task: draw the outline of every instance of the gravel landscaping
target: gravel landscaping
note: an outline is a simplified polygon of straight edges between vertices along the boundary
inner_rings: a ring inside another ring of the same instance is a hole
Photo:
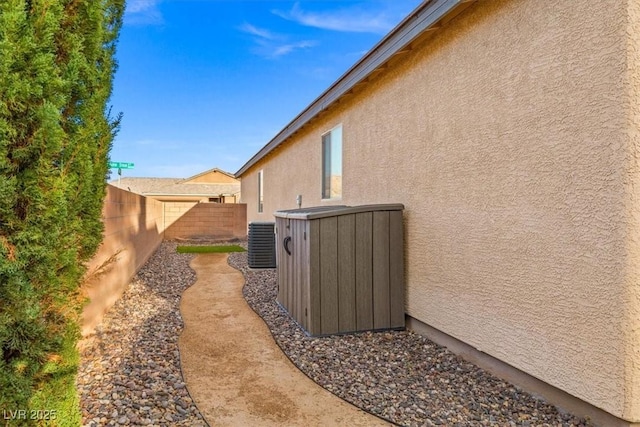
[[[589,426],[588,421],[558,412],[556,408],[497,378],[430,341],[409,331],[366,333],[318,338],[309,338],[276,302],[276,279],[274,270],[253,271],[247,268],[247,253],[235,253],[229,255],[229,263],[245,275],[244,295],[250,306],[263,318],[278,344],[298,368],[323,387],[359,407],[399,425],[414,426],[446,425],[451,426]],[[95,334],[83,344],[78,382],[84,426],[116,425],[207,426],[186,390],[180,369],[178,338],[183,326],[179,310],[180,295],[195,281],[195,274],[188,266],[194,255],[176,253],[176,244],[165,241],[136,276],[126,292],[107,314]]]
[[[411,331],[397,331],[365,333],[317,338],[308,337],[276,302],[277,290],[275,270],[252,270],[247,267],[247,253],[237,253],[230,256],[229,264],[243,272],[246,282],[243,292],[248,303],[265,321],[278,344],[297,367],[317,383],[352,404],[399,425],[408,426],[431,426],[435,425],[460,426],[590,426],[586,420],[558,412],[556,408],[458,357],[446,349]]]
[[[183,426],[207,426],[188,393],[181,373],[178,341],[183,325],[179,310],[179,302],[183,291],[195,282],[195,272],[188,266],[194,255],[176,253],[176,243],[163,243],[156,252],[138,273],[123,295],[108,312],[95,334],[82,344],[78,384],[84,426],[126,425]]]

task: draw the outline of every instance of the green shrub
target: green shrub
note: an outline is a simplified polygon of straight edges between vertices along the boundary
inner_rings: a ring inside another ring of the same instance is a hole
[[[95,252],[102,238],[101,210],[105,193],[108,154],[121,117],[111,118],[107,108],[115,67],[114,56],[125,0],[0,0],[0,410],[6,415],[12,411],[55,411],[56,422],[39,422],[48,425],[76,425],[80,423],[78,400],[74,385],[78,361],[76,346],[79,335],[78,321],[83,302],[78,289],[84,270],[83,265]],[[28,418],[15,420],[17,424],[35,424]]]

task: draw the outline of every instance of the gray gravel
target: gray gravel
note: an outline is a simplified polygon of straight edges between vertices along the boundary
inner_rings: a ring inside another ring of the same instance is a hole
[[[179,309],[180,298],[183,291],[195,282],[195,273],[189,266],[192,255],[176,254],[175,243],[163,243],[156,252],[138,273],[124,294],[109,311],[94,335],[83,344],[77,387],[80,395],[83,425],[88,426],[119,425],[190,426],[207,426],[188,393],[181,373],[178,345],[178,337],[183,328],[183,324]]]
[[[457,426],[590,426],[586,420],[561,413],[554,407],[470,363],[466,362],[446,349],[411,331],[370,332],[347,335],[316,338],[308,337],[303,331],[276,302],[277,290],[275,270],[252,270],[247,267],[247,253],[237,253],[230,256],[228,263],[245,274],[244,295],[250,306],[263,318],[278,344],[295,365],[318,384],[347,401],[384,419],[403,426],[432,426],[436,425]]]
[[[363,409],[399,425],[414,426],[444,425],[449,426],[589,426],[588,421],[558,412],[556,408],[508,383],[457,357],[446,349],[410,331],[366,333],[318,338],[309,338],[276,302],[276,278],[274,270],[253,271],[247,268],[247,253],[230,254],[229,263],[244,273],[246,282],[243,292],[250,306],[263,318],[278,344],[299,369],[329,391]],[[95,335],[85,343],[82,351],[78,382],[84,426],[120,425],[201,426],[207,425],[187,392],[181,373],[177,341],[183,325],[179,310],[181,292],[195,282],[195,273],[188,267],[193,255],[176,254],[175,243],[165,242],[138,273],[123,296],[106,315]]]

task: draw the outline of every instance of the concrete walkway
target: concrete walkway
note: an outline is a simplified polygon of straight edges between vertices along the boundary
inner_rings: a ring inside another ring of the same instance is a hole
[[[207,254],[197,256],[190,264],[197,274],[197,282],[183,293],[180,308],[185,324],[179,343],[183,374],[189,391],[200,411],[211,426],[350,426],[385,426],[389,424],[345,402],[319,386],[298,370],[277,346],[262,319],[253,312],[242,297],[243,274],[227,265],[227,254]]]

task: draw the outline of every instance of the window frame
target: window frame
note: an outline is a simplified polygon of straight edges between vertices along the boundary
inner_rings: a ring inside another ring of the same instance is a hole
[[[342,197],[342,181],[340,184],[339,193],[332,196],[332,192],[331,179],[329,178],[328,183],[326,174],[328,165],[330,175],[333,165],[331,162],[334,156],[330,153],[335,149],[334,143],[339,145],[340,155],[339,157],[340,161],[339,165],[340,175],[338,176],[342,177],[343,171],[343,161],[342,157],[343,153],[343,125],[340,123],[321,135],[321,201],[336,200],[340,200]],[[339,129],[340,131],[340,140],[338,141],[334,140],[333,136],[334,132]],[[329,138],[329,154],[327,157],[326,143],[325,138],[328,134]],[[329,164],[326,163],[328,157]]]
[[[259,213],[263,213],[264,211],[264,170],[262,169],[258,171],[258,177],[257,200],[257,212]]]

